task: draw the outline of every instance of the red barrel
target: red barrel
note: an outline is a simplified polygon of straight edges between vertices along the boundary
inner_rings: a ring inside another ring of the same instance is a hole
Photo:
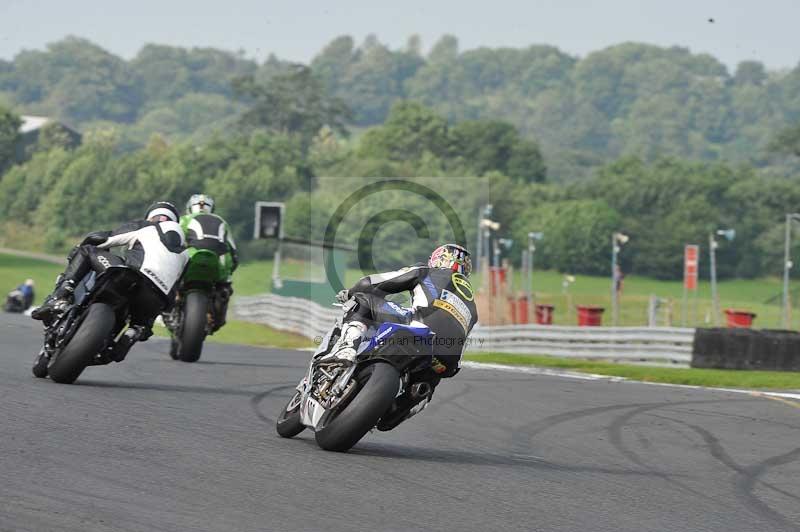
[[[746,310],[730,309],[725,309],[724,311],[726,315],[727,323],[727,328],[751,328],[754,320],[757,314]]]
[[[554,305],[536,304],[535,307],[535,318],[537,324],[548,325],[552,325],[553,321]]]
[[[605,309],[603,307],[595,306],[581,306],[577,306],[578,316],[578,326],[602,326],[602,316]]]

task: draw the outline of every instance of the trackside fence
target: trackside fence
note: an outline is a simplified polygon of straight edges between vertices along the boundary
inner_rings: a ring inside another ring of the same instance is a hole
[[[467,350],[471,352],[497,352],[535,354],[570,357],[657,361],[669,361],[687,363],[691,361],[695,329],[689,328],[654,327],[581,327],[526,325],[482,326],[478,325],[471,334]],[[237,298],[233,306],[233,312],[236,319],[264,324],[279,330],[289,331],[310,338],[321,337],[328,331],[338,316],[339,310],[333,307],[327,308],[305,299],[268,294],[264,295]]]

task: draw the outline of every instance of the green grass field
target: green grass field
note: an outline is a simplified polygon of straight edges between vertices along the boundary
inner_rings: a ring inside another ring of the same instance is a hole
[[[17,257],[5,254],[0,254],[0,289],[4,302],[6,293],[23,283],[28,277],[35,281],[35,304],[41,303],[49,292],[53,289],[54,282],[58,274],[62,272],[64,268],[58,265],[33,259]]]

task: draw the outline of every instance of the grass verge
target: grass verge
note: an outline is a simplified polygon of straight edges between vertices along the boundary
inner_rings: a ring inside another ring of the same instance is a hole
[[[34,259],[4,254],[0,254],[0,295],[5,302],[6,293],[22,283],[28,278],[32,278],[35,283],[35,295],[34,304],[40,304],[52,289],[57,276],[63,271],[64,267],[54,264]]]
[[[800,373],[771,371],[729,370],[659,367],[655,366],[632,365],[590,360],[533,355],[525,355],[494,353],[465,355],[465,360],[477,362],[501,364],[513,366],[534,366],[564,369],[578,372],[621,377],[638,381],[716,387],[782,389],[800,389]]]
[[[264,325],[234,320],[228,321],[224,327],[213,335],[206,338],[211,342],[254,346],[261,347],[271,347],[289,349],[297,349],[313,347],[312,341],[304,337],[291,333],[277,330]],[[154,332],[157,336],[170,337],[167,329],[162,326],[154,326]]]

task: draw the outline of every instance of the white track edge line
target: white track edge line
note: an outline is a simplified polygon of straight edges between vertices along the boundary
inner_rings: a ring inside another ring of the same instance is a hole
[[[574,379],[595,381],[604,380],[611,382],[625,382],[656,386],[725,392],[754,395],[762,395],[800,400],[800,393],[782,392],[773,392],[751,389],[727,388],[665,383],[658,383],[634,380],[622,377],[564,371],[534,366],[512,366],[499,364],[464,361],[461,365],[468,368],[483,370],[494,370]]]

